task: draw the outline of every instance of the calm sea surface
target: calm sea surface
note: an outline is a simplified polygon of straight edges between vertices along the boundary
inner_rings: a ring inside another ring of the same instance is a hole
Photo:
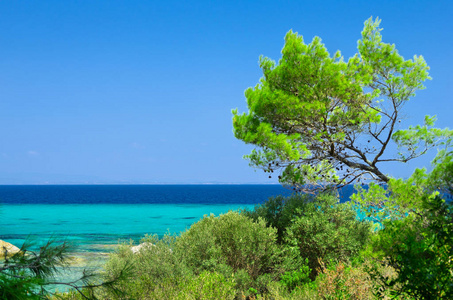
[[[289,191],[278,185],[91,185],[17,186],[0,186],[0,239],[19,246],[29,237],[39,243],[45,243],[50,237],[59,241],[68,240],[77,246],[78,252],[105,252],[106,246],[133,239],[136,243],[146,234],[157,234],[161,236],[166,233],[178,234],[207,214],[218,214],[263,203],[268,197],[282,194],[290,195]]]
[[[291,195],[290,191],[278,185],[61,185],[7,186],[0,186],[0,239],[4,240],[20,247],[26,239],[30,238],[39,243],[44,243],[50,238],[54,238],[58,242],[65,240],[72,242],[77,248],[77,252],[104,252],[107,245],[116,245],[120,241],[132,240],[136,243],[146,234],[157,234],[161,236],[166,233],[178,234],[207,214],[219,214],[242,208],[251,208],[266,201],[269,197],[279,195]]]

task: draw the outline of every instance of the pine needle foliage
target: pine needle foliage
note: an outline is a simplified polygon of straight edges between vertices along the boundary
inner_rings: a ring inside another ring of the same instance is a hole
[[[423,82],[429,79],[429,67],[422,56],[415,56],[411,59],[403,59],[394,45],[383,42],[380,25],[381,20],[370,18],[365,22],[362,37],[358,42],[358,52],[346,61],[338,50],[331,56],[318,36],[306,45],[302,36],[290,30],[286,35],[281,58],[278,62],[266,57],[260,56],[259,63],[264,75],[256,86],[245,90],[248,113],[239,114],[237,110],[233,110],[233,129],[235,137],[257,147],[246,157],[252,167],[262,169],[272,177],[274,172],[281,183],[298,191],[313,193],[317,190],[371,180],[376,182],[387,183],[390,177],[381,170],[381,164],[387,162],[407,162],[425,153],[429,149],[441,145],[445,140],[453,136],[453,130],[433,128],[436,116],[426,116],[423,125],[412,126],[407,129],[399,128],[405,105],[414,97],[416,92],[424,88]],[[396,147],[388,147],[393,143]]]
[[[31,239],[27,239],[21,247],[19,252],[9,256],[7,249],[4,249],[4,256],[0,261],[0,299],[16,300],[29,299],[46,299],[56,293],[52,290],[56,286],[66,286],[76,290],[82,299],[96,299],[93,292],[93,289],[101,286],[115,290],[113,283],[122,278],[128,276],[126,267],[114,278],[110,280],[102,282],[98,280],[98,275],[93,271],[85,269],[82,274],[77,280],[70,282],[64,282],[56,280],[56,276],[69,267],[71,259],[69,255],[73,247],[66,241],[58,245],[55,240],[51,239],[44,245],[40,247]]]

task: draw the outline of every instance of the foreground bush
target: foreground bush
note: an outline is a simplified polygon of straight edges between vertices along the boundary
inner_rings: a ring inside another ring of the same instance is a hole
[[[453,205],[444,201],[439,197],[431,197],[425,196],[421,201],[424,208],[420,214],[411,214],[400,220],[389,220],[384,223],[384,229],[378,232],[373,238],[370,247],[370,255],[380,260],[386,259],[387,263],[397,271],[397,277],[390,279],[380,275],[383,285],[395,290],[394,294],[413,297],[417,299],[453,299]]]
[[[112,277],[115,278],[121,270],[127,267],[133,275],[125,280],[116,282],[116,287],[122,293],[117,293],[113,294],[108,291],[102,290],[97,291],[99,298],[120,299],[159,299],[172,298],[176,296],[179,289],[178,285],[180,281],[190,280],[192,277],[192,273],[172,252],[172,247],[174,247],[175,237],[166,235],[161,239],[156,236],[147,236],[140,241],[144,246],[136,254],[131,251],[131,244],[124,244],[119,247],[116,252],[110,255],[110,258],[104,267],[105,269],[104,276],[107,280]],[[156,293],[156,297],[150,297]]]
[[[322,265],[321,273],[316,280],[317,284],[317,292],[319,297],[323,299],[348,299],[365,300],[374,299],[374,284],[365,269],[363,265],[355,266],[341,262],[326,267]]]
[[[256,222],[247,217],[236,212],[229,212],[218,217],[206,216],[201,220],[193,225],[176,240],[174,252],[196,275],[206,270],[217,272],[228,278],[233,276],[240,290],[251,288],[262,290],[269,281],[278,277],[281,272],[281,251],[276,241],[277,234],[274,228],[266,227],[265,221],[261,219]]]
[[[371,225],[369,223],[357,220],[356,211],[346,204],[340,204],[336,195],[326,193],[316,196],[296,194],[286,198],[280,196],[270,199],[265,203],[256,207],[253,211],[243,211],[244,214],[256,220],[262,217],[268,226],[275,226],[281,235],[280,240],[286,246],[298,250],[298,258],[303,260],[308,259],[308,265],[311,270],[311,279],[315,278],[321,267],[318,260],[327,261],[345,261],[358,254],[369,238]]]
[[[193,225],[179,237],[165,236],[162,240],[155,236],[148,236],[141,241],[144,246],[135,255],[131,250],[131,245],[122,245],[110,258],[105,267],[105,278],[115,277],[119,271],[129,266],[133,276],[127,280],[117,282],[116,287],[121,293],[114,294],[98,289],[97,294],[98,298],[121,299],[228,299],[262,293],[270,282],[278,280],[283,270],[285,263],[290,265],[289,258],[285,260],[282,249],[276,242],[276,230],[265,226],[263,219],[256,222],[249,218],[236,212],[229,212],[218,217],[206,216],[201,220]]]
[[[304,207],[304,211],[299,212],[300,216],[295,217],[292,224],[287,230],[286,243],[299,249],[301,257],[308,258],[309,265],[312,270],[312,280],[316,276],[321,267],[319,260],[326,262],[333,261],[347,261],[359,253],[368,240],[371,232],[369,223],[357,220],[355,211],[345,204],[340,204],[337,196],[328,194],[324,194],[317,197],[314,201],[310,202]]]
[[[285,272],[281,277],[281,281],[280,282],[287,288],[291,291],[296,289],[301,286],[308,284],[312,281],[310,279],[311,269],[307,266],[309,265],[302,265],[300,269]],[[308,259],[306,259],[306,263],[308,264]]]
[[[180,300],[191,299],[213,299],[211,300],[223,299],[227,300],[230,299],[234,299],[236,294],[235,283],[233,279],[228,280],[222,275],[216,272],[204,271],[199,275],[192,280],[185,283],[181,285],[181,293],[177,295]]]

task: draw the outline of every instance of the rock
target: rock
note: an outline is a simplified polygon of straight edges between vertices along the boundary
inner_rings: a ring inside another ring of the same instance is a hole
[[[135,254],[139,252],[142,248],[147,249],[149,249],[151,247],[155,247],[155,245],[151,243],[147,242],[143,243],[142,243],[137,246],[131,247],[131,251]]]
[[[2,240],[0,240],[0,258],[4,258],[5,257],[5,253],[6,251],[6,255],[9,257],[15,254],[16,253],[20,252],[20,249],[17,247],[9,243]]]

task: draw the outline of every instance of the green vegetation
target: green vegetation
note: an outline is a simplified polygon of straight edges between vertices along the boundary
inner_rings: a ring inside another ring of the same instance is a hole
[[[53,294],[52,288],[65,286],[73,288],[77,294],[86,299],[92,297],[94,288],[102,287],[111,292],[116,292],[112,283],[126,276],[124,268],[119,272],[116,277],[112,277],[108,280],[103,281],[93,272],[85,270],[80,278],[72,282],[63,282],[55,280],[55,276],[64,269],[69,267],[71,261],[70,252],[71,246],[67,243],[56,245],[54,241],[50,240],[37,251],[31,250],[37,248],[36,244],[28,240],[22,246],[19,251],[10,256],[5,247],[4,257],[0,258],[0,299],[6,299],[10,300],[21,299],[45,299]]]
[[[371,255],[378,260],[387,259],[387,263],[397,271],[397,276],[389,281],[386,277],[381,278],[386,285],[394,289],[395,294],[406,294],[418,299],[453,299],[453,205],[446,202],[438,196],[432,198],[425,195],[421,200],[424,206],[421,214],[410,214],[403,219],[384,222],[384,228],[374,235],[369,247]]]
[[[412,299],[453,299],[453,204],[446,201],[453,191],[453,131],[432,128],[434,118],[427,117],[424,125],[396,131],[402,107],[428,77],[428,67],[421,56],[407,61],[398,54],[394,46],[381,42],[379,22],[369,19],[365,24],[357,55],[345,62],[337,52],[332,59],[318,37],[306,46],[301,37],[291,32],[286,35],[283,56],[278,65],[266,58],[260,60],[264,75],[259,85],[246,91],[249,113],[241,115],[234,112],[234,130],[236,137],[263,149],[248,156],[252,165],[272,173],[275,168],[283,168],[279,181],[300,191],[306,190],[313,194],[295,193],[289,197],[277,196],[251,210],[206,216],[178,236],[144,236],[140,250],[134,253],[130,244],[121,245],[111,256],[100,276],[109,286],[97,286],[84,295],[73,292],[56,295],[63,299],[97,298],[102,299]],[[418,169],[406,180],[392,178],[378,170],[377,163],[387,161],[407,161],[422,154],[433,146],[443,146],[433,161],[433,170]],[[25,273],[21,268],[1,273],[4,286],[20,289],[24,298],[31,285],[40,286],[41,272]],[[340,203],[336,190],[325,188],[357,181],[361,178],[373,180],[366,189],[358,183],[357,192],[349,203]],[[389,159],[383,156],[391,139],[398,145],[401,151]],[[5,277],[6,272],[35,280],[16,285],[16,277]],[[49,270],[60,262],[58,253],[49,257]],[[357,211],[364,214],[367,218],[358,218]],[[28,265],[18,260],[15,264]],[[131,275],[125,279],[125,270]]]
[[[179,236],[165,236],[161,239],[155,236],[147,236],[141,242],[143,246],[138,252],[133,253],[129,244],[122,245],[110,258],[105,267],[104,280],[117,277],[119,272],[130,265],[133,277],[115,283],[115,293],[103,288],[96,289],[96,298],[121,299],[238,299],[273,298],[272,294],[297,298],[304,294],[310,299],[316,295],[317,286],[323,284],[322,278],[316,275],[322,272],[323,260],[330,264],[348,263],[359,254],[371,232],[369,224],[356,220],[355,211],[347,206],[337,203],[338,199],[332,195],[303,197],[296,195],[283,200],[282,210],[296,217],[289,221],[280,243],[277,239],[277,229],[269,225],[267,221],[255,213],[272,214],[265,211],[269,203],[257,207],[256,211],[246,211],[241,213],[231,211],[219,216],[206,216]],[[286,203],[294,204],[295,199],[300,200],[305,198],[304,207],[296,206],[286,207]],[[346,233],[352,237],[348,242],[343,235]],[[297,233],[303,231],[305,240]],[[66,295],[67,299],[76,295]]]
[[[175,244],[174,252],[197,274],[203,271],[214,271],[222,274],[227,278],[235,277],[236,283],[246,289],[253,288],[259,291],[263,290],[267,282],[278,277],[281,270],[281,250],[276,241],[276,230],[271,227],[266,227],[264,220],[254,221],[236,212],[229,212],[218,217],[207,216],[195,224],[178,238]]]
[[[46,288],[52,275],[56,273],[58,267],[63,267],[67,265],[67,261],[64,257],[68,247],[66,243],[59,246],[55,246],[50,242],[42,248],[37,254],[26,250],[32,245],[24,243],[20,251],[10,257],[5,250],[5,255],[0,262],[0,299],[39,299],[40,296],[47,294]],[[31,255],[26,254],[31,253]]]
[[[102,275],[106,281],[116,277],[128,265],[132,276],[126,279],[115,281],[114,289],[96,288],[93,296],[102,299],[383,299],[447,299],[453,297],[453,205],[427,187],[424,192],[415,195],[420,206],[404,215],[395,215],[383,219],[381,227],[373,226],[373,222],[366,219],[358,220],[355,209],[360,202],[339,204],[338,197],[331,193],[312,195],[295,194],[289,197],[275,197],[251,210],[229,212],[219,216],[206,216],[177,237],[168,235],[160,239],[156,236],[146,236],[141,242],[143,246],[138,253],[133,253],[130,244],[121,245],[106,264]],[[64,299],[83,299],[75,293],[60,295]],[[427,181],[436,174],[437,170],[427,174]],[[450,183],[442,181],[443,186]]]
[[[320,195],[308,206],[306,210],[302,211],[300,216],[294,218],[292,224],[287,228],[286,244],[298,248],[301,256],[308,259],[309,265],[312,270],[312,277],[318,274],[321,267],[321,262],[346,262],[356,256],[368,240],[370,233],[370,224],[367,222],[359,222],[356,218],[356,212],[350,208],[345,204],[338,204],[338,198],[331,195]]]
[[[280,243],[298,251],[297,256],[306,259],[311,270],[312,278],[316,277],[321,266],[319,261],[346,261],[358,253],[367,241],[370,234],[370,224],[366,222],[361,222],[356,219],[356,211],[346,204],[340,204],[337,196],[325,193],[318,196],[296,194],[287,198],[280,197],[272,198],[262,205],[256,206],[254,211],[244,211],[244,213],[256,221],[263,218],[269,226],[274,227],[283,233],[280,239]]]

